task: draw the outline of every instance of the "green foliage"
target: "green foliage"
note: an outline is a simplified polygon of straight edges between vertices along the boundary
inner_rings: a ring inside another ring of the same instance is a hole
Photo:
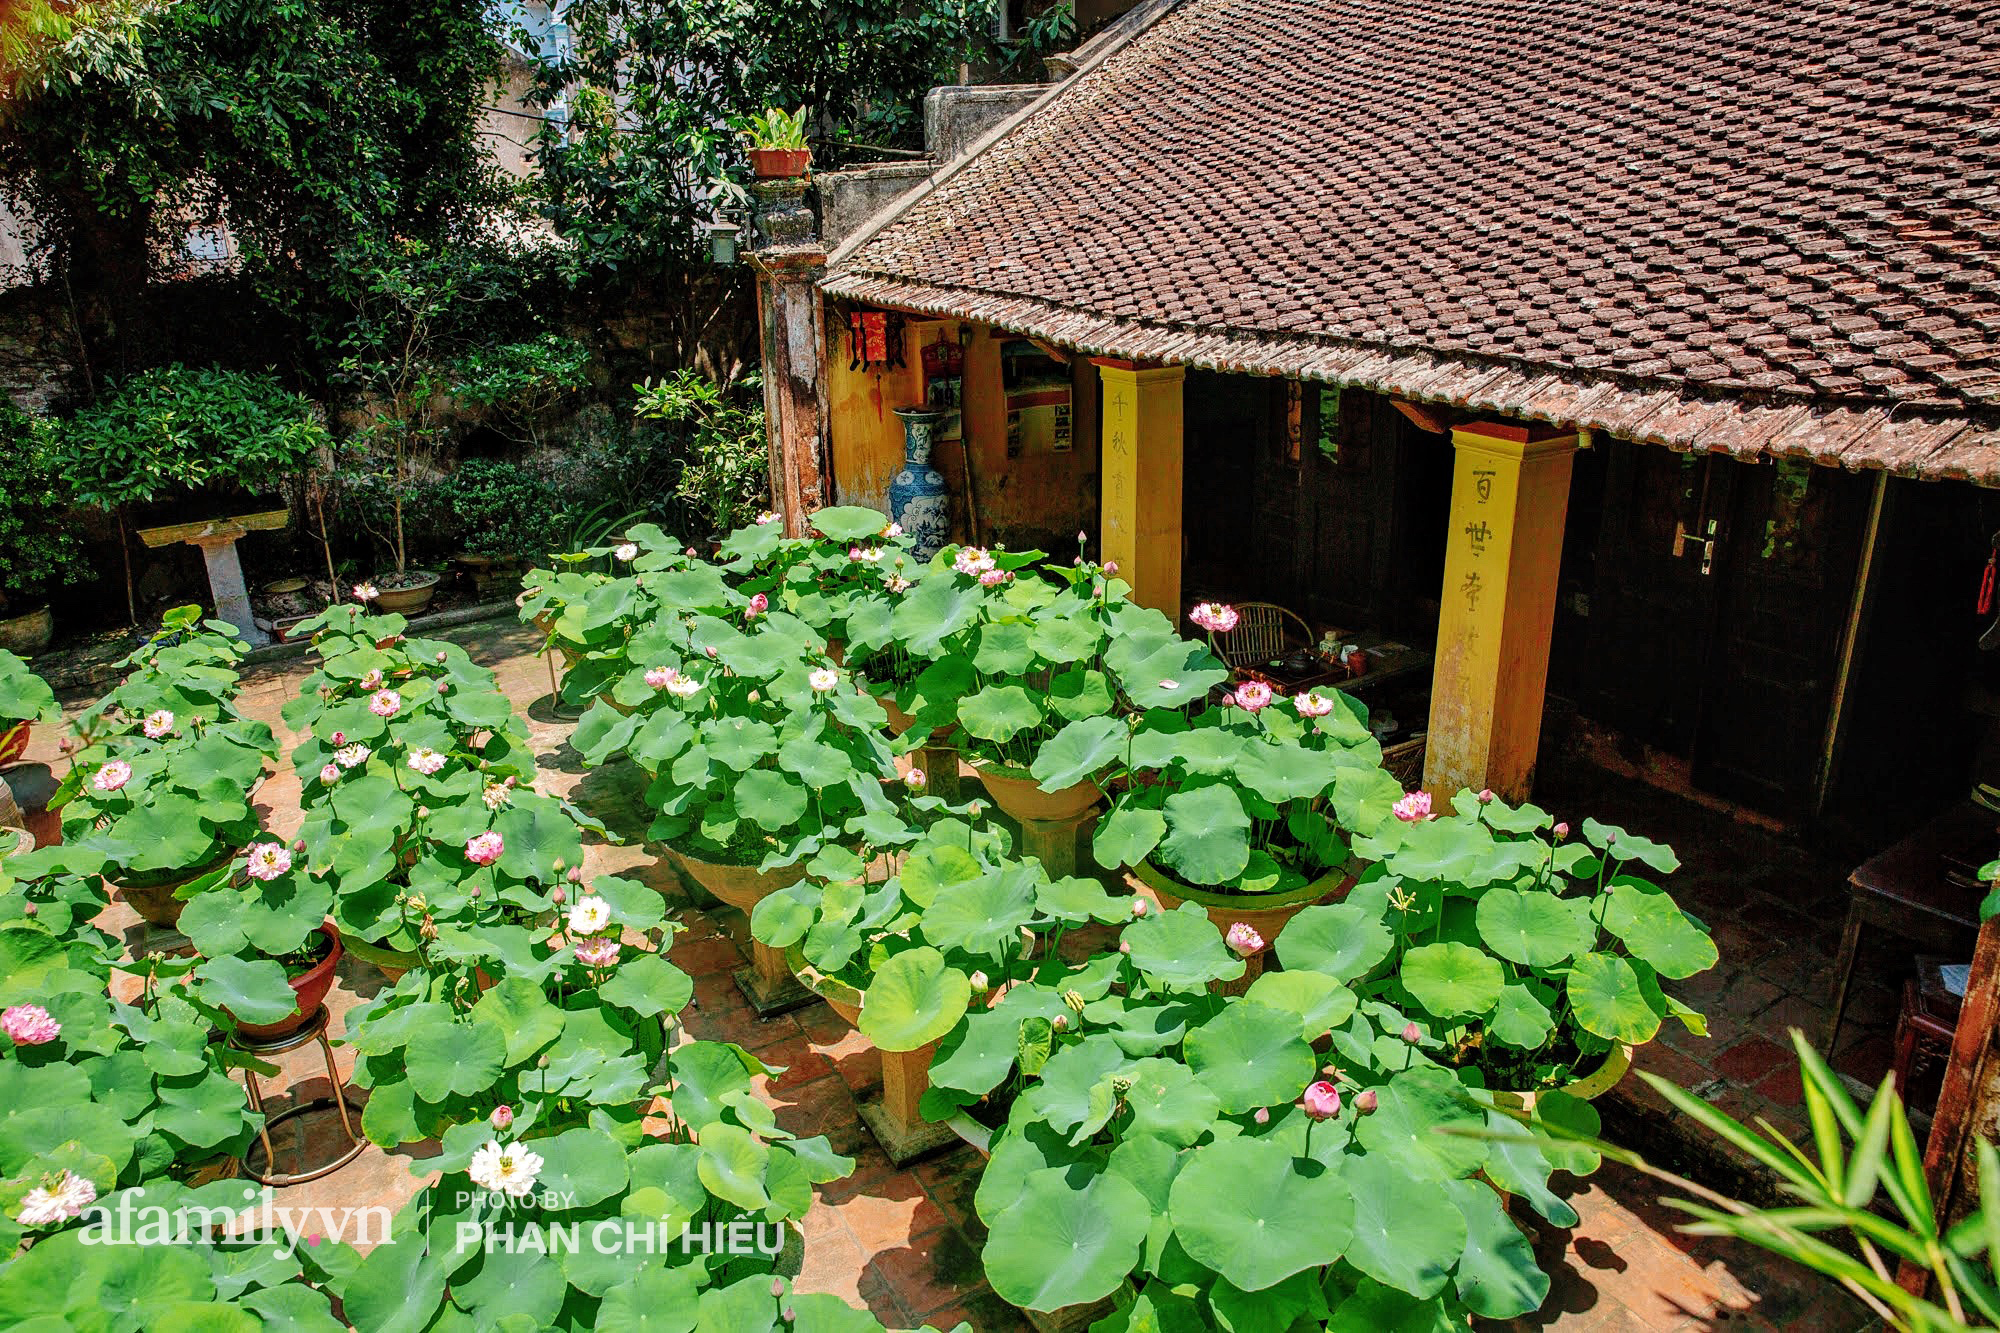
[[[49,686],[32,672],[25,661],[11,652],[0,649],[0,748],[4,748],[5,741],[15,725],[24,722],[53,722],[60,719],[61,711]]]
[[[88,576],[89,569],[75,534],[62,520],[72,500],[57,462],[48,422],[28,417],[7,400],[0,399],[0,610],[12,600],[27,601]]]
[[[804,151],[808,147],[805,134],[806,109],[801,107],[789,113],[780,108],[768,108],[745,120],[740,130],[753,149]]]
[[[521,465],[498,459],[466,459],[443,478],[420,493],[420,505],[431,524],[461,535],[461,549],[483,556],[538,559],[560,546],[567,529],[565,512],[553,505],[545,483]]]
[[[194,491],[270,493],[287,473],[328,442],[327,432],[308,400],[284,388],[272,376],[176,365],[143,372],[55,427],[57,464],[79,501],[107,507],[146,502]]]
[[[491,346],[478,344],[460,356],[450,369],[452,392],[463,402],[492,411],[517,440],[538,444],[545,417],[585,387],[589,350],[580,340],[546,332],[533,339]]]
[[[683,369],[656,385],[650,379],[636,388],[635,416],[679,425],[685,432],[683,449],[688,456],[675,486],[675,496],[714,533],[724,533],[749,522],[770,503],[769,459],[761,400],[745,404],[740,398],[756,389],[755,381],[726,391],[698,372]]]

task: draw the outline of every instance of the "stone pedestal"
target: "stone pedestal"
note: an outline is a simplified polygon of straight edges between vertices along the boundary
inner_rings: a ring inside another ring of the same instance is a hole
[[[884,1082],[880,1098],[858,1102],[858,1113],[892,1163],[900,1168],[925,1155],[960,1141],[946,1123],[925,1121],[919,1109],[921,1098],[929,1087],[928,1070],[937,1048],[935,1041],[915,1051],[903,1052],[880,1051]]]
[[[184,542],[198,546],[203,552],[217,617],[235,626],[249,644],[268,644],[270,637],[255,624],[236,543],[250,531],[283,530],[290,518],[287,510],[279,509],[175,525],[140,529],[138,535],[147,546],[156,548]]]
[[[784,954],[752,939],[751,944],[751,964],[734,971],[733,977],[739,989],[761,1018],[799,1008],[814,1002],[818,997],[793,976]]]

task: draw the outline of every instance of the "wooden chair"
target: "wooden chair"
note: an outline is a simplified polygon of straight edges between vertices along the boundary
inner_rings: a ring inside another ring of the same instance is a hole
[[[1235,629],[1226,634],[1209,633],[1210,647],[1232,668],[1255,666],[1284,658],[1298,647],[1312,647],[1315,641],[1309,626],[1302,617],[1277,604],[1265,602],[1247,602],[1234,605],[1239,618]]]

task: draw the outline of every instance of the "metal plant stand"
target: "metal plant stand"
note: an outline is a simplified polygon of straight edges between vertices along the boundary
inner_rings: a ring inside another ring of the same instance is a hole
[[[339,1072],[327,1034],[330,1016],[323,1003],[309,1016],[302,1027],[290,1033],[260,1041],[232,1035],[229,1042],[238,1049],[259,1058],[283,1054],[316,1041],[324,1057],[332,1094],[287,1109],[260,1124],[258,1139],[264,1155],[265,1168],[261,1171],[254,1166],[256,1146],[244,1155],[245,1173],[261,1184],[278,1187],[311,1181],[332,1173],[356,1159],[368,1144],[357,1131],[355,1118],[362,1109],[349,1101],[346,1086]],[[331,1162],[300,1173],[276,1173],[276,1157],[269,1130],[289,1120],[330,1107],[336,1110],[350,1147]],[[264,1099],[255,1069],[247,1066],[243,1069],[248,1100],[253,1111],[263,1114]]]

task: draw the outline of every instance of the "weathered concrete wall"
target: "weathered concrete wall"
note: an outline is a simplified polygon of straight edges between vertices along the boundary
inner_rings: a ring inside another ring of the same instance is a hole
[[[815,176],[821,221],[821,233],[829,251],[834,248],[878,212],[923,183],[936,168],[928,159],[876,165]]]
[[[969,86],[948,85],[932,88],[925,99],[925,141],[930,158],[940,164],[947,164],[970,149],[989,130],[1003,120],[1021,110],[1049,91],[1045,84]]]

